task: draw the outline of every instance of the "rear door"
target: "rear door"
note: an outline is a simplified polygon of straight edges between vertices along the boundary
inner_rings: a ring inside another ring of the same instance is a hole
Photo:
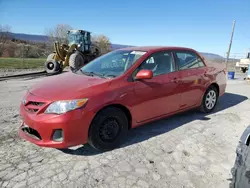
[[[200,57],[194,52],[190,51],[175,51],[175,57],[180,75],[180,88],[181,92],[180,103],[180,109],[183,109],[188,108],[194,106],[198,104],[204,92],[205,88],[206,81],[204,77],[206,71],[206,67],[204,63]]]

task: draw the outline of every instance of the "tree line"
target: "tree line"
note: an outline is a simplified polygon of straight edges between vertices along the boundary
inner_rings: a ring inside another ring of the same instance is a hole
[[[45,57],[51,53],[54,49],[53,48],[53,44],[56,40],[57,41],[61,44],[67,44],[67,31],[72,29],[73,28],[69,25],[65,24],[59,24],[52,28],[45,29],[45,35],[47,36],[47,40],[43,42],[36,42],[17,39],[13,38],[10,34],[11,30],[10,26],[6,25],[0,25],[0,57],[5,57],[28,58],[36,58]],[[102,54],[104,54],[112,50],[110,45],[111,45],[110,41],[108,37],[102,34],[100,35],[92,35],[91,37],[92,43],[94,43],[98,46],[101,51]]]

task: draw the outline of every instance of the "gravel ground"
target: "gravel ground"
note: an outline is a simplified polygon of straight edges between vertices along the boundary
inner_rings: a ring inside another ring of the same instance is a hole
[[[44,69],[40,68],[42,69],[0,69],[0,76],[7,76],[14,75],[23,74],[37,72],[44,71]]]
[[[0,69],[0,77],[3,76],[9,76],[13,75],[24,74],[37,72],[46,71],[42,68],[37,68],[39,69]],[[64,70],[64,71],[68,71],[70,70],[67,66]]]
[[[26,80],[13,80],[0,82],[0,187],[10,187],[14,188],[21,187],[99,187],[106,188],[131,187],[152,188],[156,187],[163,188],[227,188],[231,177],[230,170],[233,165],[235,157],[235,150],[239,139],[243,131],[250,123],[250,102],[248,99],[250,96],[250,90],[249,83],[243,80],[241,75],[240,79],[233,80],[229,80],[225,96],[220,98],[218,105],[214,113],[207,115],[195,111],[191,111],[184,113],[143,126],[130,131],[127,139],[123,145],[118,149],[100,154],[87,145],[73,148],[64,151],[48,148],[42,148],[21,139],[17,136],[17,130],[20,124],[19,115],[19,104],[25,92],[30,86],[39,82],[43,78]]]

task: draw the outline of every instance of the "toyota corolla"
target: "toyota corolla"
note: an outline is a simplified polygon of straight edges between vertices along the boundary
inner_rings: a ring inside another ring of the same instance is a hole
[[[225,93],[226,83],[226,70],[223,64],[216,63],[212,64],[208,64],[198,52],[190,48],[174,47],[132,47],[113,51],[93,60],[74,73],[70,72],[59,75],[46,78],[28,90],[20,106],[20,112],[23,122],[19,129],[19,135],[23,138],[39,146],[58,148],[67,148],[73,146],[89,143],[94,148],[104,151],[113,149],[119,146],[126,135],[128,130],[149,122],[181,112],[196,108],[206,113],[213,111],[220,96]]]

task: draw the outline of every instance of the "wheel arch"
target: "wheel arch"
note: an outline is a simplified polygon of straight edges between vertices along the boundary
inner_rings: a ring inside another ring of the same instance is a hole
[[[240,142],[248,146],[249,146],[250,142],[250,124],[244,131],[241,136],[240,138]]]
[[[220,93],[220,89],[218,84],[214,82],[215,83],[211,83],[207,88],[207,89],[212,86],[214,86],[217,90],[219,96]]]
[[[200,104],[201,104],[204,96],[209,87],[213,86],[217,89],[218,93],[218,97],[219,96],[220,90],[219,86],[216,82],[212,82],[214,83],[211,83],[207,86],[202,95],[200,99]]]
[[[93,121],[96,116],[102,111],[108,108],[112,108],[112,107],[121,109],[124,113],[128,119],[128,124],[129,122],[128,128],[131,129],[132,127],[132,116],[130,110],[125,106],[124,105],[115,103],[116,104],[109,104],[102,107],[98,110],[97,111],[92,121]]]

